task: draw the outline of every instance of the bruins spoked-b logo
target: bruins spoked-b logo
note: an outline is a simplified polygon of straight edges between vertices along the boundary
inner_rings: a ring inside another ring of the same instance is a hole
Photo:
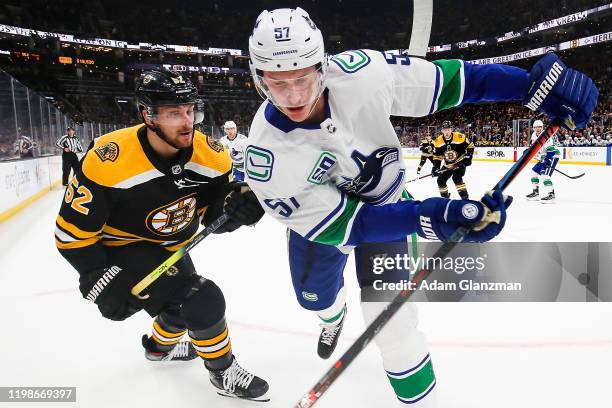
[[[456,161],[458,157],[458,153],[455,151],[450,149],[444,152],[444,159],[446,163],[452,163]]]
[[[117,158],[119,154],[119,148],[117,144],[113,142],[109,142],[95,149],[95,153],[97,154],[101,161],[105,161],[109,160],[114,162]]]
[[[157,234],[165,236],[174,234],[179,232],[186,228],[192,221],[196,213],[196,195],[192,194],[181,198],[171,203],[158,208],[149,213],[146,220],[146,224],[148,229]]]

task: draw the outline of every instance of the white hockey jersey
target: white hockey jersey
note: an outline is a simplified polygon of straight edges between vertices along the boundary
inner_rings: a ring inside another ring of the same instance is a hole
[[[359,210],[364,206],[377,206],[398,201],[403,193],[405,170],[400,143],[390,121],[389,116],[419,117],[466,103],[502,100],[521,100],[528,80],[527,72],[518,68],[496,64],[474,65],[458,60],[443,60],[431,62],[401,54],[368,50],[352,50],[330,57],[324,95],[326,119],[320,124],[312,125],[292,122],[267,101],[261,105],[254,118],[245,152],[245,179],[257,196],[266,212],[305,238],[320,243],[342,246],[355,244],[351,239],[372,227],[364,223],[368,216]],[[385,223],[394,217],[384,217],[372,222]],[[382,229],[392,229],[388,224]]]
[[[539,151],[538,154],[543,157],[550,153],[556,156],[560,155],[561,151],[557,148],[562,145],[556,133],[547,140]],[[531,136],[531,141],[532,145],[539,135],[535,130],[534,130]]]
[[[243,172],[244,164],[244,150],[248,139],[245,135],[238,133],[235,138],[231,140],[226,136],[219,139],[219,142],[223,144],[230,154],[230,157],[232,161],[233,167]]]

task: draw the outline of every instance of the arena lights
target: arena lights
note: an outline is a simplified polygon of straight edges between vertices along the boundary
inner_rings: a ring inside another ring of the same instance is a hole
[[[243,54],[241,50],[225,48],[217,48],[211,47],[206,49],[202,49],[196,46],[170,45],[145,43],[131,44],[125,41],[95,38],[91,39],[80,38],[70,34],[65,34],[41,31],[13,26],[0,24],[0,33],[26,37],[55,38],[61,42],[101,47],[127,49],[150,51],[164,51],[212,55],[221,55],[228,54],[236,56],[242,56]]]
[[[544,55],[547,52],[551,50],[556,51],[561,51],[601,43],[612,41],[612,31],[610,32],[598,34],[591,36],[564,42],[556,45],[547,46],[520,52],[503,56],[479,59],[468,61],[475,64],[505,63]]]
[[[451,44],[432,46],[428,47],[428,53],[436,53],[482,46],[487,45],[496,44],[535,33],[566,25],[571,24],[604,14],[612,8],[612,2],[604,5],[587,10],[575,13],[537,24],[515,31],[508,32],[502,35],[491,38],[458,42]]]

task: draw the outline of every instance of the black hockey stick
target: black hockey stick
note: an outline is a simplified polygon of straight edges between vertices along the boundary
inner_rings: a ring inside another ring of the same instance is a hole
[[[418,180],[432,176],[434,176],[433,172],[426,175],[421,176],[407,181],[404,184],[410,183]],[[452,168],[446,168],[441,170],[437,175],[439,175],[451,169]]]
[[[149,294],[141,295],[142,292],[179,260],[183,257],[194,247],[205,238],[223,225],[228,221],[229,217],[225,212],[221,216],[216,219],[204,229],[197,234],[185,245],[175,252],[160,265],[135,285],[131,290],[131,294],[142,300],[149,298]]]
[[[383,328],[410,296],[414,293],[415,289],[406,289],[398,294],[387,306],[370,324],[360,336],[313,387],[299,401],[293,408],[308,408],[313,406],[361,352]],[[504,191],[536,154],[548,139],[558,131],[560,126],[557,122],[553,122],[545,129],[525,152],[521,158],[513,165],[499,182],[494,186],[494,190],[498,189]],[[449,242],[445,242],[434,254],[432,258],[443,258],[470,232],[471,228],[465,227],[460,227],[452,235]],[[434,270],[422,269],[414,275],[410,282],[409,288],[418,288],[421,282],[427,278]],[[573,128],[573,123],[568,123],[568,127]]]
[[[577,179],[585,175],[585,173],[584,172],[578,175],[574,176],[569,175],[561,171],[556,168],[553,170],[559,173],[568,178],[573,179]]]

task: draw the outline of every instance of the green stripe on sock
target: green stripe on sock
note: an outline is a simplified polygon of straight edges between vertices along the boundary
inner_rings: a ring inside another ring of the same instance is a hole
[[[458,60],[438,60],[432,62],[442,70],[443,76],[443,85],[438,100],[436,112],[457,106],[461,101],[461,85],[463,80],[461,72],[461,62]]]
[[[544,180],[543,184],[545,185],[543,186],[551,186],[553,185],[552,180]]]
[[[347,197],[347,201],[346,206],[342,214],[335,219],[333,223],[329,225],[326,229],[314,238],[314,241],[318,243],[330,245],[338,245],[343,242],[346,231],[353,216],[357,209],[359,202],[359,200],[353,197]]]
[[[430,360],[418,370],[413,373],[406,378],[398,379],[388,376],[390,382],[397,396],[407,399],[413,398],[421,394],[427,390],[435,380],[435,376],[431,360]]]
[[[338,314],[329,319],[324,319],[319,316],[322,321],[326,323],[332,323],[342,318],[345,312],[346,308],[346,305]]]
[[[531,180],[532,183],[537,184],[539,183],[539,178],[535,177],[532,177]]]

